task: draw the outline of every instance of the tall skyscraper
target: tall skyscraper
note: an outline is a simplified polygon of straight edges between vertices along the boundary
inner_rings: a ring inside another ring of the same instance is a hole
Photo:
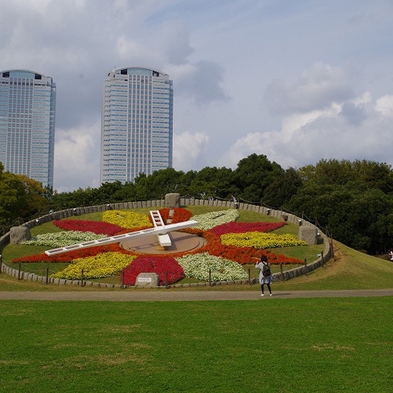
[[[48,186],[53,187],[54,143],[55,131],[55,116],[56,86],[52,78],[28,70],[10,70],[0,72],[0,160],[3,164],[6,171],[27,176],[42,183],[44,187]]]
[[[168,75],[148,68],[131,67],[115,69],[109,72],[104,82],[101,119],[101,158],[100,173],[101,183],[117,181],[126,182],[133,182],[140,172],[150,176],[154,171],[172,167],[173,143],[173,84]]]

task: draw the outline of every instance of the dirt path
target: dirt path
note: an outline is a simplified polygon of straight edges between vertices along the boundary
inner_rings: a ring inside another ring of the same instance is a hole
[[[54,292],[0,292],[0,300],[34,300],[57,301],[106,301],[129,302],[140,302],[145,301],[149,302],[164,301],[200,301],[223,300],[252,300],[267,301],[276,299],[293,298],[310,298],[333,297],[361,297],[384,296],[393,296],[393,289],[373,290],[362,290],[312,291],[281,291],[273,292],[272,298],[265,294],[265,297],[261,297],[259,291],[174,291],[162,289],[163,290],[134,290],[95,292],[96,291]]]

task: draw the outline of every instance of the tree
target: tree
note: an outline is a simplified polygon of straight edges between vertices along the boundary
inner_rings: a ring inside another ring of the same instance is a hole
[[[391,166],[384,163],[379,163],[372,161],[368,161],[364,160],[360,161],[357,160],[352,164],[354,176],[358,181],[363,182],[370,188],[375,188],[380,190],[387,194],[393,194],[393,174]]]
[[[303,181],[303,185],[288,203],[289,207],[295,214],[300,215],[304,213],[309,220],[314,221],[323,227],[327,227],[330,234],[336,239],[355,249],[361,249],[373,254],[386,250],[389,246],[392,225],[388,218],[393,213],[392,184],[392,172],[390,167],[385,164],[380,164],[363,160],[351,162],[344,160],[322,160],[314,166],[310,165],[302,168],[298,171]]]
[[[201,171],[197,172],[192,183],[189,187],[189,194],[190,194],[196,197],[211,198],[229,198],[231,194],[238,194],[238,189],[233,186],[233,170],[224,167],[220,168],[214,167],[204,167]]]
[[[270,162],[265,155],[252,154],[246,158],[239,161],[238,165],[234,172],[234,183],[240,191],[240,198],[248,202],[260,202],[265,203],[265,194],[267,189],[271,185],[275,178],[284,174],[284,171],[281,166],[274,162]]]
[[[43,188],[41,183],[28,177],[24,175],[17,175],[24,187],[24,191],[21,192],[19,197],[23,199],[24,207],[27,213],[23,216],[23,209],[22,212],[22,217],[36,215],[40,213],[47,213],[49,210],[49,201],[47,192],[47,189]]]
[[[141,174],[135,179],[135,194],[136,198],[140,200],[155,199],[159,199],[164,198],[165,194],[169,193],[178,192],[180,185],[179,180],[184,174],[184,172],[178,172],[172,168],[165,169],[153,172],[151,175]]]
[[[119,181],[109,182],[102,183],[98,189],[94,189],[92,193],[93,199],[92,201],[94,205],[102,204],[121,201],[121,197],[123,188],[124,188],[123,184]]]
[[[277,208],[284,208],[288,202],[289,202],[293,195],[295,195],[302,186],[302,181],[300,176],[294,168],[289,168],[282,174],[278,174],[273,180],[266,188],[263,198],[265,204]]]
[[[393,193],[393,174],[391,166],[383,163],[378,163],[373,161],[359,160],[352,161],[331,159],[329,160],[320,160],[315,166],[309,165],[301,168],[297,171],[301,177],[305,182],[309,182],[327,185],[331,184],[344,185],[351,183],[355,186],[364,184],[368,188],[377,188],[386,193]]]
[[[151,194],[152,196],[151,190],[149,190],[149,180],[145,173],[141,173],[140,175],[135,178],[135,196],[136,200],[141,201],[150,199]]]
[[[10,225],[12,221],[16,219],[19,215],[20,206],[18,206],[18,180],[16,176],[8,172],[4,172],[4,166],[0,161],[0,225]]]
[[[37,214],[48,211],[49,202],[47,198],[45,198],[45,191],[40,183],[23,175],[18,175],[8,172],[4,172],[4,167],[2,163],[0,163],[0,225],[10,226],[28,219]]]
[[[179,179],[185,172],[178,172],[172,168],[167,168],[167,169],[156,171],[147,178],[149,183],[150,191],[153,198],[164,198],[165,194],[170,193],[178,192],[179,188]]]

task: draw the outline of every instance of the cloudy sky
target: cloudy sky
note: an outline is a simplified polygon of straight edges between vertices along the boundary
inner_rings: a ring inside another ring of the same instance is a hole
[[[174,168],[179,171],[199,170],[207,166],[235,168],[240,160],[254,153],[263,154],[284,168],[315,164],[322,159],[364,159],[393,164],[393,0],[77,0],[0,0],[0,71],[12,69],[27,69],[53,77],[57,87],[57,98],[54,188],[59,192],[99,186],[100,118],[102,85],[109,70],[119,67],[143,66],[167,73],[174,82],[175,96],[174,125]]]

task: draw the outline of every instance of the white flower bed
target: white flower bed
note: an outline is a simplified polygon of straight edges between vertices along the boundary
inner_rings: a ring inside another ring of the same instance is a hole
[[[191,218],[199,223],[195,228],[205,230],[209,230],[216,226],[224,224],[231,222],[236,221],[239,216],[239,212],[235,209],[228,209],[230,210],[217,211],[204,214],[200,215],[196,215]]]
[[[177,261],[183,268],[186,277],[205,281],[209,281],[209,270],[211,270],[211,281],[227,281],[244,280],[248,278],[248,276],[241,265],[235,262],[218,257],[209,255],[208,253],[202,253],[200,254],[188,255],[178,258]]]
[[[41,234],[29,240],[22,243],[23,244],[41,246],[45,246],[54,248],[67,246],[88,241],[100,239],[107,236],[104,234],[96,234],[91,232],[71,231],[62,231],[53,233]]]

